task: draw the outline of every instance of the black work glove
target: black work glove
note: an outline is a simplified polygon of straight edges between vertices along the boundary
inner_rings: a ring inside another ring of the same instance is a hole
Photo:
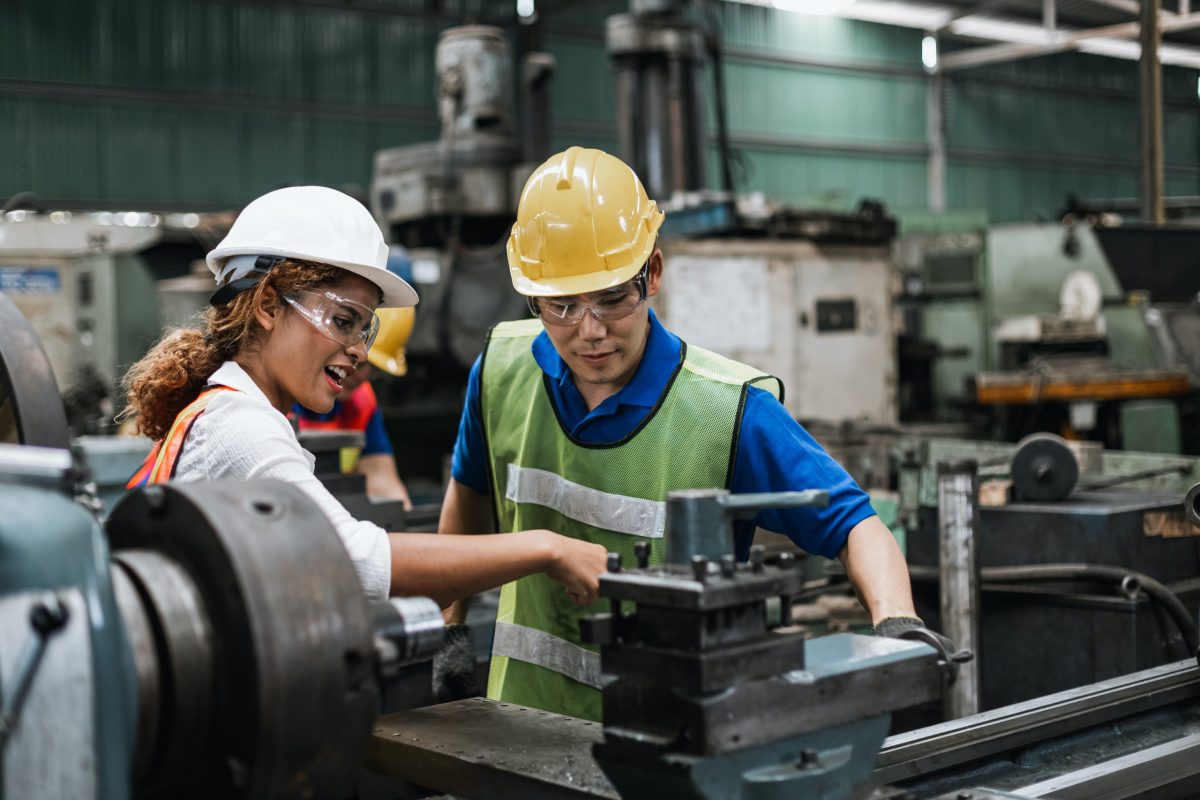
[[[434,696],[438,702],[445,702],[483,695],[476,673],[476,661],[469,628],[462,624],[450,624],[445,627],[442,648],[434,655],[432,680]]]
[[[900,638],[904,632],[912,630],[925,628],[925,624],[921,618],[905,616],[887,617],[874,626],[873,631],[875,636],[887,638]]]
[[[939,662],[945,670],[949,683],[953,683],[957,677],[959,666],[972,660],[974,655],[970,649],[958,650],[951,639],[925,627],[923,620],[915,617],[900,616],[886,618],[873,628],[875,636],[922,642],[932,647],[938,652]]]

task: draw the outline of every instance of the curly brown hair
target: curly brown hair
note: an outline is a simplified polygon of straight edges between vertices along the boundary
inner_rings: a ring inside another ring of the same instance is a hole
[[[220,307],[207,307],[201,314],[205,330],[185,329],[168,330],[140,361],[133,365],[123,378],[122,386],[126,393],[127,406],[119,418],[133,420],[140,432],[158,442],[165,437],[178,414],[201,393],[209,377],[222,363],[258,346],[261,330],[254,318],[254,310],[259,307],[268,284],[282,295],[335,284],[347,275],[343,269],[299,260],[286,259],[275,264],[267,275],[250,290],[242,292]]]

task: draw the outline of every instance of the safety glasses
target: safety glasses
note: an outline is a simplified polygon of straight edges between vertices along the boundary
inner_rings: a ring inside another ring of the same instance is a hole
[[[591,313],[595,319],[604,322],[619,320],[632,314],[647,300],[647,264],[634,278],[613,288],[585,295],[550,297],[528,297],[530,311],[547,325],[568,326],[580,324],[585,313]]]
[[[357,302],[340,296],[330,291],[322,292],[310,291],[284,295],[284,300],[326,337],[347,348],[360,343],[369,351],[379,331],[380,321],[374,310]]]

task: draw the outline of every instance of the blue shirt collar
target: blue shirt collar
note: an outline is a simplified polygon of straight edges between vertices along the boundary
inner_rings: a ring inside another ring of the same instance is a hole
[[[595,409],[592,413],[614,412],[619,405],[654,408],[679,364],[682,344],[680,339],[662,326],[651,307],[648,314],[650,328],[641,362],[629,383]],[[531,349],[537,364],[550,379],[556,383],[560,390],[569,394],[578,392],[571,378],[569,368],[554,347],[544,330],[534,341]]]

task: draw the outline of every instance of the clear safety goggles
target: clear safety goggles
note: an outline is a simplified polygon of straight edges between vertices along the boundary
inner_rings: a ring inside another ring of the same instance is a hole
[[[606,322],[618,320],[630,315],[647,301],[647,264],[634,278],[613,288],[584,295],[551,297],[528,297],[530,311],[548,325],[563,326],[578,325],[586,313],[591,313],[597,321]]]
[[[361,343],[369,351],[379,331],[380,320],[373,310],[357,302],[340,296],[332,292],[309,291],[284,295],[284,300],[326,337],[347,348]]]

